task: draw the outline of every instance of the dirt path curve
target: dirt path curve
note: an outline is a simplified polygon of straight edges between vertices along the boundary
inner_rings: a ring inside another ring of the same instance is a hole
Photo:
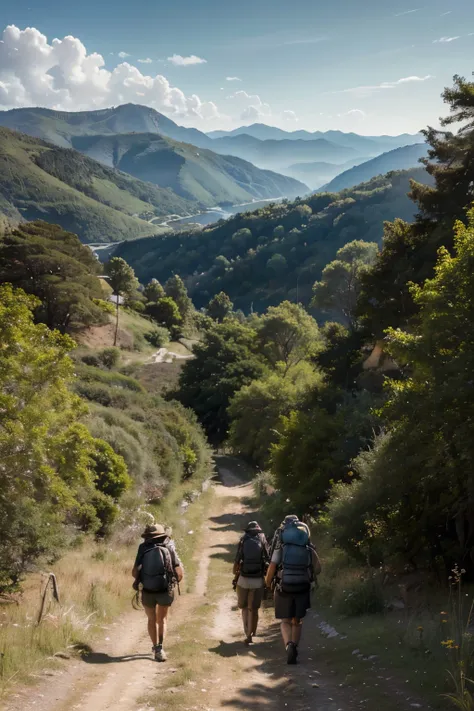
[[[60,670],[47,673],[34,689],[11,694],[4,711],[138,711],[155,709],[153,702],[146,703],[146,697],[155,699],[161,685],[174,672],[173,663],[179,663],[178,653],[173,656],[173,636],[178,637],[179,625],[199,625],[199,617],[192,613],[207,599],[213,607],[213,617],[205,652],[211,663],[212,678],[193,680],[174,691],[182,692],[181,711],[212,711],[219,709],[254,711],[263,709],[282,711],[349,711],[360,706],[360,701],[353,699],[347,690],[341,689],[325,663],[323,652],[317,652],[322,640],[314,621],[305,632],[300,664],[294,668],[286,665],[278,627],[273,619],[273,609],[265,610],[256,644],[249,648],[244,646],[240,615],[231,588],[231,559],[245,522],[257,514],[248,508],[253,486],[241,482],[237,469],[233,471],[218,463],[221,482],[216,484],[214,502],[205,525],[205,548],[196,554],[200,556],[196,587],[193,593],[181,597],[173,608],[169,626],[169,663],[159,664],[152,661],[143,612],[132,611],[108,628],[106,637],[94,644],[94,649],[82,660],[66,661]],[[223,592],[215,596],[206,584],[216,562],[225,566],[226,585]],[[158,707],[166,709],[166,689]]]

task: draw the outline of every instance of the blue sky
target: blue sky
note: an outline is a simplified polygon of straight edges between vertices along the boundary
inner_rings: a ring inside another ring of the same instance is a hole
[[[414,132],[428,123],[435,124],[444,110],[439,94],[456,73],[469,76],[474,68],[474,2],[463,0],[395,0],[389,3],[373,0],[292,0],[241,0],[237,3],[213,0],[133,0],[74,0],[1,0],[0,29],[13,25],[0,48],[0,107],[40,104],[68,110],[94,108],[130,100],[151,105],[180,123],[208,130],[258,121],[291,129],[303,128],[310,130],[337,128],[368,134]],[[65,43],[53,45],[53,38],[74,37]],[[22,34],[26,27],[35,28],[36,33]]]

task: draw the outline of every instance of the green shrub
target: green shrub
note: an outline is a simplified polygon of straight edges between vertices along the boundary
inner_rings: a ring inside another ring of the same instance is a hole
[[[145,338],[148,343],[153,346],[159,348],[163,346],[170,341],[170,333],[168,329],[164,327],[158,327],[145,334]]]
[[[108,314],[115,314],[115,306],[112,302],[101,299],[93,299],[94,304],[99,307],[102,311]]]
[[[98,355],[99,360],[106,368],[111,369],[118,365],[120,358],[120,350],[115,347],[109,347],[102,350]],[[91,362],[89,365],[93,365]]]
[[[119,514],[119,509],[112,497],[100,491],[94,492],[91,503],[95,510],[96,517],[100,523],[96,530],[96,536],[106,536],[110,534]]]
[[[383,612],[385,605],[381,583],[377,575],[370,572],[365,576],[361,576],[352,580],[345,585],[344,589],[338,592],[334,599],[334,603],[338,611],[342,614],[349,616],[357,616],[367,614],[374,614]]]
[[[96,477],[95,484],[99,491],[110,496],[113,500],[117,501],[124,492],[131,484],[131,480],[128,474],[126,463],[121,455],[116,453],[112,447],[105,441],[98,439],[95,442],[95,447],[92,456],[94,472]]]
[[[100,367],[101,363],[98,356],[94,354],[90,353],[91,354],[86,354],[81,357],[81,361],[86,365],[96,367]]]

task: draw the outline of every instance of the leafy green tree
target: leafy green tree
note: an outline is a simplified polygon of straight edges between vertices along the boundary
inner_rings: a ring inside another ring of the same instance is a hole
[[[235,452],[253,461],[262,468],[269,466],[271,448],[278,440],[278,431],[281,419],[299,406],[303,398],[322,378],[309,363],[301,362],[293,367],[287,376],[281,366],[261,379],[255,380],[241,388],[233,397],[229,410],[231,424],[229,436],[229,442]]]
[[[234,320],[227,320],[220,324],[216,324],[204,333],[202,341],[195,345],[193,350],[194,358],[187,361],[180,375],[179,388],[175,396],[187,407],[193,409],[211,441],[219,444],[226,438],[230,423],[228,410],[231,399],[241,387],[262,376],[266,369],[262,358],[257,351],[257,341],[255,329]]]
[[[278,276],[283,274],[287,270],[288,264],[286,259],[282,254],[276,253],[267,261],[266,266],[269,272],[273,274],[273,276]]]
[[[279,225],[274,228],[273,233],[273,237],[278,240],[279,240],[284,237],[285,233],[285,228],[283,225]]]
[[[113,257],[105,266],[105,271],[108,277],[109,282],[116,300],[116,320],[114,338],[114,347],[117,343],[117,339],[119,323],[119,318],[120,298],[133,293],[138,288],[138,281],[135,276],[134,270],[127,264],[125,260],[119,257]]]
[[[82,327],[105,322],[104,314],[96,303],[103,295],[98,275],[98,264],[88,247],[82,245],[76,235],[66,232],[57,226],[39,222],[24,224],[0,237],[0,283],[8,282],[39,298],[35,314],[37,320],[45,323],[51,328],[56,328],[63,332],[73,332]]]
[[[303,360],[308,360],[315,354],[321,343],[317,323],[305,310],[302,306],[284,300],[278,307],[270,307],[257,325],[259,346],[274,368],[279,362],[284,364],[284,373]]]
[[[216,295],[210,300],[206,309],[207,315],[215,321],[222,322],[226,316],[227,316],[232,312],[233,304],[228,296],[225,292],[221,292]]]
[[[177,306],[183,322],[186,320],[191,313],[193,306],[191,299],[189,298],[187,290],[180,276],[176,274],[168,279],[165,285],[165,292],[167,297],[173,299]]]
[[[176,302],[170,297],[163,297],[155,303],[151,302],[147,304],[146,313],[158,324],[168,329],[178,325],[182,322],[182,318]]]
[[[147,302],[156,302],[161,298],[165,297],[165,290],[157,279],[152,279],[145,287],[143,292]]]
[[[128,473],[126,464],[122,456],[116,453],[108,443],[101,440],[95,440],[93,450],[91,455],[95,477],[95,484],[99,491],[117,501],[121,496],[131,485],[131,479]]]
[[[352,493],[354,508],[341,491],[333,505],[338,508],[340,536],[346,531],[350,515],[357,524],[357,539],[351,532],[351,540],[384,555],[385,559],[396,556],[415,564],[436,567],[441,563],[449,571],[455,562],[472,572],[474,496],[474,451],[472,447],[474,412],[473,384],[474,350],[474,211],[470,212],[469,227],[457,223],[453,257],[445,248],[440,251],[434,277],[423,285],[412,287],[413,298],[420,315],[409,331],[389,329],[387,333],[388,350],[409,373],[409,377],[392,385],[390,398],[384,412],[389,429],[387,435],[375,445],[374,449],[356,462],[361,478]]]
[[[412,181],[411,196],[418,208],[414,224],[408,224],[400,220],[385,226],[385,236],[382,250],[373,267],[362,279],[363,285],[359,310],[369,330],[377,337],[382,337],[385,328],[403,326],[418,312],[410,286],[412,282],[419,284],[432,277],[439,248],[445,246],[450,252],[453,248],[453,227],[456,220],[463,219],[474,198],[472,189],[474,156],[474,108],[472,98],[474,91],[474,82],[455,75],[453,87],[444,89],[443,97],[451,113],[441,120],[442,127],[459,126],[457,133],[447,130],[439,130],[429,127],[423,132],[429,146],[428,159],[424,161],[429,176],[434,185]]]
[[[368,270],[375,259],[378,251],[377,244],[357,240],[347,244],[336,252],[336,259],[323,269],[321,281],[314,283],[312,306],[328,312],[332,312],[340,316],[352,332],[355,328],[356,322],[356,308],[361,288],[361,275]]]
[[[0,406],[1,418],[0,439],[0,590],[16,588],[26,567],[40,555],[61,544],[62,524],[68,516],[73,523],[94,491],[94,475],[90,457],[93,441],[86,428],[78,422],[85,409],[80,399],[68,389],[74,373],[74,364],[67,355],[75,344],[70,338],[49,330],[45,324],[34,324],[32,311],[38,307],[39,300],[7,285],[0,285]]]

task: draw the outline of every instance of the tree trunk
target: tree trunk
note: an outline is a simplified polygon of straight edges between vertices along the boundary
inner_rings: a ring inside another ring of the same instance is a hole
[[[117,293],[116,297],[117,301],[116,302],[116,321],[114,339],[114,344],[113,342],[114,348],[117,344],[118,331],[119,323],[119,296]]]

